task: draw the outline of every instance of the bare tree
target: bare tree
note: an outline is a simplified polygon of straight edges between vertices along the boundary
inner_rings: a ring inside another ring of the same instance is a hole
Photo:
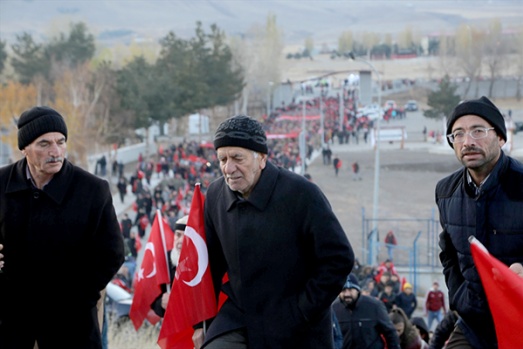
[[[265,101],[272,88],[272,84],[277,85],[281,80],[281,63],[283,48],[283,31],[277,26],[276,15],[269,14],[266,21],[265,26],[255,25],[249,31],[243,38],[238,38],[231,40],[231,50],[236,61],[244,70],[246,84],[242,93],[241,99],[242,101],[241,112],[247,114],[248,103],[255,102],[261,105],[265,105]]]
[[[489,25],[488,31],[485,37],[485,43],[484,47],[485,55],[485,60],[489,71],[490,79],[488,97],[492,97],[494,84],[499,77],[505,60],[508,53],[508,46],[502,35],[502,23],[498,20],[494,20]]]
[[[75,68],[62,70],[62,74],[55,79],[54,88],[54,92],[56,96],[54,104],[63,114],[67,121],[70,140],[68,150],[69,154],[77,164],[87,169],[88,167],[87,156],[89,151],[93,149],[93,146],[103,151],[108,150],[107,146],[100,143],[101,135],[105,130],[105,123],[96,118],[94,111],[99,101],[106,84],[105,78],[95,78],[95,75],[89,70],[88,63]]]
[[[342,53],[348,52],[353,50],[353,46],[354,40],[353,33],[350,31],[346,31],[342,32],[338,40],[338,52],[344,54]]]
[[[476,82],[481,73],[481,69],[483,54],[483,35],[480,31],[476,30],[468,25],[463,25],[458,28],[455,36],[456,40],[455,45],[456,56],[457,62],[465,74],[467,84],[462,97],[464,99],[468,98],[469,91],[473,83]]]
[[[442,35],[440,36],[439,57],[439,61],[438,59],[439,66],[438,70],[441,70],[441,76],[457,76],[457,70],[455,58],[453,56],[453,48],[450,41],[448,36]]]

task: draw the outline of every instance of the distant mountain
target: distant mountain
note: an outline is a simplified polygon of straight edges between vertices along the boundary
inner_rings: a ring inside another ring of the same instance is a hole
[[[25,31],[31,33],[35,39],[44,39],[51,34],[67,31],[68,22],[84,21],[96,36],[99,43],[106,44],[127,43],[133,40],[157,40],[173,30],[180,38],[193,36],[196,21],[201,21],[206,29],[213,22],[230,35],[242,35],[254,24],[263,25],[269,13],[276,14],[278,24],[284,31],[286,44],[303,44],[306,37],[311,36],[316,44],[325,43],[335,45],[341,32],[350,30],[354,33],[372,32],[397,34],[408,27],[422,35],[433,32],[452,32],[461,24],[485,25],[493,18],[500,18],[505,28],[515,28],[523,24],[523,0],[444,0],[436,1],[414,0],[409,1],[385,0],[266,0],[83,0],[0,0],[0,39],[12,42],[16,35]]]

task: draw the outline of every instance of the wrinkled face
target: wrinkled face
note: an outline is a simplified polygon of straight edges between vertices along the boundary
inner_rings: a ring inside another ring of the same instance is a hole
[[[232,190],[241,193],[243,197],[247,198],[260,178],[261,172],[265,167],[267,155],[258,153],[251,150],[239,147],[221,147],[217,149],[217,157],[219,161],[221,170],[227,185]]]
[[[398,336],[401,336],[404,332],[405,328],[405,324],[402,322],[398,322],[400,323],[394,324],[394,326],[398,334]]]
[[[351,288],[344,288],[341,292],[339,296],[342,302],[346,304],[351,304],[356,301],[359,295],[359,293],[357,289]]]
[[[455,154],[458,159],[468,170],[486,173],[490,172],[499,158],[501,152],[501,148],[506,142],[493,130],[489,130],[486,138],[477,139],[473,139],[470,135],[466,135],[464,141],[460,143],[453,143]],[[456,120],[452,127],[452,133],[459,131],[469,132],[474,129],[479,127],[484,128],[491,128],[492,126],[484,119],[475,115],[465,115]]]
[[[50,177],[59,172],[62,166],[66,151],[66,138],[62,133],[56,132],[50,132],[40,136],[22,150],[22,152],[26,158],[32,175],[40,178]]]

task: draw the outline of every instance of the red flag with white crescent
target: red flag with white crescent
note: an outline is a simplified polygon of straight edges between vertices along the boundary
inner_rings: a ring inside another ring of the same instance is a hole
[[[215,316],[217,311],[216,300],[209,265],[204,224],[204,197],[200,190],[200,185],[196,184],[184,236],[183,243],[173,285],[158,340],[158,344],[162,349],[187,348],[193,349],[192,337],[194,325]]]
[[[159,318],[155,319],[148,316],[153,302],[162,292],[160,284],[170,284],[170,280],[169,269],[167,259],[167,251],[172,249],[174,241],[174,234],[167,223],[161,217],[161,213],[158,211],[154,220],[147,243],[146,243],[142,262],[136,273],[135,280],[135,289],[129,315],[136,330],[140,327],[146,318],[158,322]],[[160,227],[159,219],[163,223]]]
[[[483,285],[494,321],[498,344],[498,349],[504,349],[523,348],[523,314],[523,278],[511,270],[503,263],[490,254],[482,244],[475,238],[471,237],[470,239],[472,255]]]

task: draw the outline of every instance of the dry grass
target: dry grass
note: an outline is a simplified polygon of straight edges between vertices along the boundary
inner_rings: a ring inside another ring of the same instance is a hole
[[[117,325],[116,323],[110,323],[108,335],[109,347],[111,349],[158,349],[157,341],[160,327],[158,326],[144,325],[136,332],[130,321],[128,321],[121,325]]]

